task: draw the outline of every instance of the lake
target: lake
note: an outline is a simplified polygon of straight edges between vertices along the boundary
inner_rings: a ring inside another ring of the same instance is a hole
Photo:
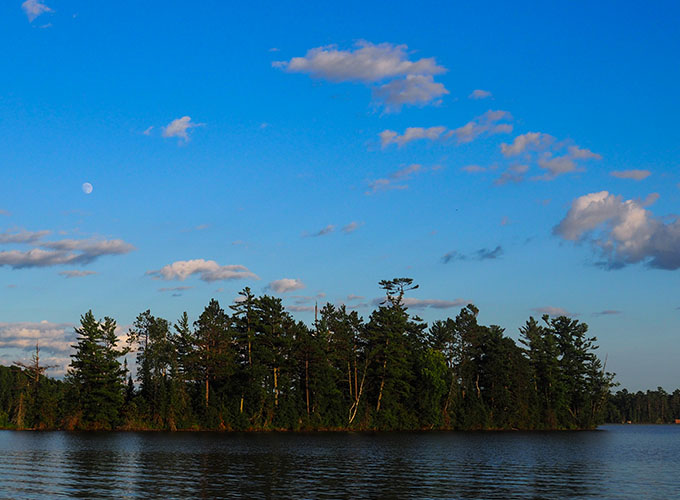
[[[639,426],[607,425],[594,432],[506,432],[346,433],[101,433],[0,431],[0,498],[19,499],[71,497],[86,498],[528,498],[678,498],[680,494],[680,426]]]

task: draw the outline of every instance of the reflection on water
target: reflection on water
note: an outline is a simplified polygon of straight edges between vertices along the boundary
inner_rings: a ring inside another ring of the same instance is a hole
[[[671,498],[680,489],[680,426],[606,426],[601,431],[540,433],[316,433],[312,434],[126,433],[13,432],[0,430],[0,496],[4,498],[273,498],[605,498]]]

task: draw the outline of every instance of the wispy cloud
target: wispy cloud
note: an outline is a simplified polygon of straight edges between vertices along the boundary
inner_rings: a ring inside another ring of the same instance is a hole
[[[198,275],[199,279],[206,282],[247,279],[252,279],[256,280],[260,278],[243,265],[220,265],[214,260],[194,259],[185,261],[177,261],[165,266],[158,270],[148,271],[146,274],[157,279],[182,281],[193,275]]]
[[[289,305],[285,308],[293,312],[310,312],[315,310],[315,306],[305,305]]]
[[[297,279],[287,278],[276,280],[269,283],[268,288],[269,289],[277,293],[285,293],[305,288],[304,284],[301,280]]]
[[[622,314],[622,311],[616,310],[604,310],[602,311],[593,313],[594,316],[601,316],[618,315]]]
[[[289,297],[294,299],[294,303],[297,305],[307,304],[313,301],[317,301],[325,298],[325,293],[319,293],[314,296],[310,296],[296,295]]]
[[[179,286],[175,287],[163,287],[158,289],[159,292],[180,292],[189,290],[193,288],[192,286]]]
[[[423,105],[435,102],[449,91],[442,84],[434,81],[433,76],[446,72],[445,68],[436,64],[435,58],[425,58],[410,60],[406,45],[395,45],[388,43],[375,44],[365,41],[358,41],[353,49],[343,51],[334,45],[312,48],[302,57],[294,57],[288,61],[276,61],[271,65],[291,73],[303,73],[315,78],[336,82],[358,82],[369,86],[373,91],[374,98],[383,104],[388,111],[398,111],[404,104]]]
[[[57,273],[60,275],[68,279],[73,278],[85,277],[88,276],[98,274],[98,273],[94,271],[72,270],[67,270],[69,271],[64,271]]]
[[[629,179],[637,181],[641,181],[645,179],[651,175],[651,171],[647,170],[631,169],[633,170],[614,171],[610,172],[611,176],[621,179]]]
[[[644,262],[651,267],[659,269],[674,270],[680,268],[680,219],[676,216],[664,218],[655,216],[645,207],[654,202],[659,196],[650,197],[646,200],[625,200],[606,191],[603,191],[582,196],[574,200],[566,216],[554,229],[552,233],[570,241],[589,240],[605,259],[600,265],[610,269],[617,269],[633,263]]]
[[[163,137],[168,138],[176,137],[180,139],[180,141],[188,142],[190,140],[189,131],[194,128],[206,125],[205,124],[192,122],[191,118],[188,116],[183,116],[183,117],[172,120],[168,125],[163,128],[162,135]]]
[[[553,317],[563,316],[570,317],[578,316],[578,314],[571,313],[564,309],[565,308],[550,306],[546,306],[542,307],[538,307],[531,310],[539,314],[546,314]]]
[[[423,166],[419,164],[411,164],[391,173],[388,177],[368,181],[368,190],[364,194],[371,195],[382,191],[397,190],[403,190],[408,189],[409,185],[402,183],[417,175],[430,171],[438,170],[442,167],[437,166],[429,168]]]
[[[505,157],[513,157],[521,155],[528,161],[533,160],[545,173],[540,176],[533,177],[533,180],[552,180],[559,176],[567,173],[583,171],[582,162],[589,160],[599,160],[603,157],[598,154],[565,141],[557,142],[554,137],[548,134],[536,132],[530,132],[516,137],[511,144],[503,143],[500,150]]]
[[[450,134],[457,139],[458,143],[469,143],[481,136],[487,136],[505,133],[511,133],[513,129],[512,125],[508,123],[500,123],[512,120],[512,116],[509,112],[500,110],[490,110],[465,125],[456,129],[452,130]]]
[[[469,254],[461,253],[457,251],[451,251],[442,256],[442,263],[447,264],[453,261],[475,260],[479,261],[488,260],[495,260],[502,256],[504,252],[501,246],[497,245],[494,249],[483,248]]]
[[[551,180],[560,175],[572,172],[584,170],[577,161],[592,159],[598,160],[602,159],[601,155],[594,153],[590,150],[581,148],[577,146],[568,146],[566,154],[555,155],[551,152],[544,153],[538,160],[538,166],[548,172],[537,179],[544,180]]]
[[[32,231],[20,230],[12,232],[7,231],[0,234],[0,244],[29,244],[37,242],[50,234],[51,232],[46,230],[40,231]]]
[[[488,170],[488,167],[484,167],[479,165],[473,165],[468,165],[461,168],[461,170],[470,173],[479,173],[484,172]]]
[[[459,298],[453,300],[431,299],[420,299],[409,297],[403,298],[403,303],[406,307],[414,309],[423,309],[427,308],[440,309],[445,309],[462,307],[470,303],[470,301],[465,299]],[[372,299],[371,303],[375,306],[383,304],[386,299],[383,297]]]
[[[492,93],[488,91],[480,89],[476,89],[467,97],[474,100],[477,100],[484,99],[492,97]]]
[[[480,137],[512,132],[513,126],[506,122],[512,120],[512,115],[506,111],[496,110],[490,110],[482,115],[475,118],[466,124],[455,129],[449,129],[445,126],[421,127],[407,127],[402,135],[395,131],[387,129],[378,134],[383,149],[393,144],[401,147],[411,142],[419,140],[442,141],[453,139],[459,144],[469,143]]]
[[[433,77],[429,75],[408,75],[403,79],[395,79],[375,89],[374,94],[378,101],[384,103],[386,111],[391,112],[399,111],[404,104],[417,105],[423,106],[434,102],[436,104],[441,102],[441,97],[450,93],[446,89],[443,84],[434,81]]]
[[[530,132],[517,136],[511,144],[501,143],[501,151],[504,156],[516,156],[527,152],[538,151],[543,151],[547,149],[555,142],[555,138],[548,134],[536,132]]]
[[[38,247],[27,250],[12,250],[0,251],[0,266],[6,266],[16,269],[35,267],[48,267],[60,265],[84,265],[92,262],[100,257],[108,255],[119,255],[129,253],[135,249],[132,245],[120,239],[108,240],[93,238],[77,240],[73,239],[66,239],[51,241],[42,241],[44,237],[51,233],[48,231],[21,231],[17,232],[0,234],[0,243],[7,244],[23,244]]]
[[[316,237],[324,236],[332,233],[336,230],[335,225],[330,224],[317,231],[310,234],[305,233],[303,236]]]
[[[354,232],[358,229],[364,224],[362,223],[354,221],[353,221],[348,224],[342,227],[341,231],[346,234],[349,234]]]
[[[495,185],[504,185],[510,183],[519,183],[525,180],[525,174],[529,171],[529,166],[525,165],[515,165],[511,166],[497,178],[494,182]]]
[[[38,17],[45,13],[53,12],[53,10],[39,0],[27,0],[22,3],[22,8],[26,14],[30,23]]]
[[[404,305],[410,308],[417,309],[431,308],[438,309],[447,309],[451,308],[462,307],[470,303],[470,301],[463,299],[448,300],[432,299],[419,299],[407,297],[403,299]]]
[[[400,147],[408,143],[416,140],[427,139],[432,141],[440,139],[447,130],[447,128],[443,126],[436,126],[427,128],[419,127],[410,127],[406,129],[404,133],[400,136],[397,132],[390,130],[385,130],[379,133],[382,149],[392,144],[396,144]]]

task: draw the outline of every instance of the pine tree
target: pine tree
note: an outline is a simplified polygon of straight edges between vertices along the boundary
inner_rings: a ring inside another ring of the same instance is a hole
[[[102,321],[97,321],[91,310],[81,317],[81,327],[75,329],[78,338],[67,375],[67,381],[71,386],[77,408],[81,414],[77,427],[85,429],[112,429],[118,424],[121,407],[124,400],[125,372],[118,358],[125,354],[126,350],[117,350],[116,323],[112,318],[107,317]]]

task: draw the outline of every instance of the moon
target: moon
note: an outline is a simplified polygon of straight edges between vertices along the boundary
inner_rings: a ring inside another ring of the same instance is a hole
[[[82,184],[82,190],[84,193],[89,195],[93,190],[93,185],[88,182],[86,182]]]

